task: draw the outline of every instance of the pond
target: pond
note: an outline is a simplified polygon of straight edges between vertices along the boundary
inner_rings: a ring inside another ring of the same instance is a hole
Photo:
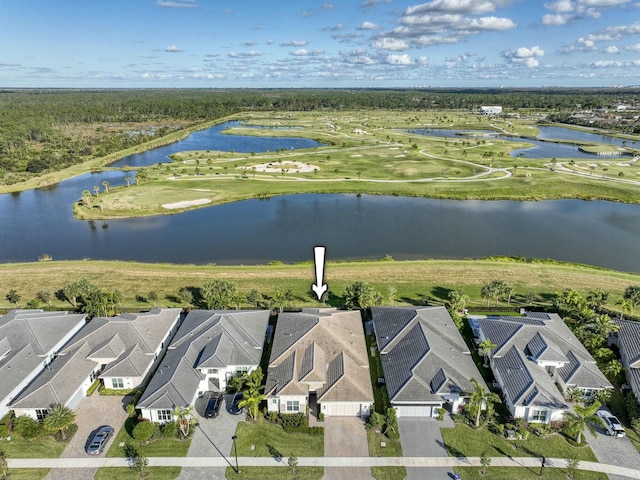
[[[328,260],[378,258],[390,255],[397,259],[442,258],[467,258],[503,255],[554,259],[590,264],[627,271],[640,272],[640,257],[637,253],[640,236],[640,206],[598,201],[563,200],[539,202],[490,201],[459,201],[363,195],[299,195],[276,197],[266,200],[250,200],[166,216],[93,222],[79,221],[72,216],[72,205],[83,192],[106,180],[112,185],[124,185],[128,172],[110,171],[105,173],[81,175],[47,188],[0,196],[0,262],[34,261],[45,253],[57,260],[88,258],[202,264],[254,264],[277,260],[288,262],[311,260],[314,245],[325,245]],[[235,136],[221,135],[216,132],[199,132],[174,145],[146,152],[146,161],[152,164],[165,160],[170,150],[198,149],[241,150]],[[273,142],[264,147],[263,138],[249,137],[252,144],[243,151],[261,151],[260,147],[274,149],[291,147],[292,139],[265,139]],[[138,159],[126,158],[122,164],[137,164]]]

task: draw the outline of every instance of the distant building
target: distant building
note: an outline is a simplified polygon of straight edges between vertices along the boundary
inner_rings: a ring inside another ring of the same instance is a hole
[[[480,109],[480,113],[486,115],[498,115],[502,113],[502,106],[481,106]]]

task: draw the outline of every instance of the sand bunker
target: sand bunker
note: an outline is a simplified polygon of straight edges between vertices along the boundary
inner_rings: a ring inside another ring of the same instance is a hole
[[[255,167],[256,172],[273,173],[281,173],[282,169],[286,169],[290,173],[304,173],[313,172],[320,167],[302,162],[292,161],[284,161],[280,162],[274,162],[261,164],[250,166],[239,167],[246,171],[251,171]]]
[[[205,205],[211,202],[211,200],[206,198],[199,199],[188,201],[184,201],[166,204],[162,204],[162,207],[166,209],[178,209],[185,208],[193,206]]]
[[[400,155],[395,155],[394,158],[399,158],[406,157],[406,154],[398,154]]]
[[[352,155],[349,156],[353,158],[359,157],[362,157],[362,155],[360,154],[354,154]]]
[[[628,163],[616,163],[617,166],[628,167],[632,166]]]

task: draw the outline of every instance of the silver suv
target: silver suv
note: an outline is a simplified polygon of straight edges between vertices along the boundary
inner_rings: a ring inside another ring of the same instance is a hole
[[[625,430],[618,419],[612,413],[607,410],[602,409],[597,411],[597,414],[602,420],[608,436],[625,437]]]

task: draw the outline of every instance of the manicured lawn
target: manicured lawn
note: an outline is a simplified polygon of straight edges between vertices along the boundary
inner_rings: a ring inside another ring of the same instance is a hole
[[[400,439],[390,439],[383,435],[372,430],[367,430],[367,436],[369,453],[370,457],[403,457]],[[405,467],[394,467],[371,467],[372,476],[378,480],[401,480],[406,477],[406,471]],[[385,442],[386,446],[382,447],[380,442]]]
[[[455,471],[459,474],[462,480],[541,480],[566,480],[567,476],[566,471],[562,469],[550,468],[544,468],[542,477],[538,476],[540,468],[496,467],[489,466],[484,477],[480,472],[481,469],[476,467],[456,467]],[[574,479],[579,480],[608,480],[606,474],[596,472],[582,471],[576,470]]]
[[[56,441],[53,436],[48,435],[35,440],[25,440],[16,435],[13,435],[11,441],[4,441],[0,443],[0,447],[5,453],[8,458],[59,458],[68,444]]]
[[[25,468],[23,469],[10,469],[9,474],[7,478],[10,480],[43,480],[48,474],[51,469],[43,468]]]
[[[236,474],[234,468],[227,467],[225,475],[227,479],[265,480],[280,480],[284,479],[309,480],[320,480],[324,474],[324,469],[321,467],[298,467],[296,470],[296,477],[292,476],[290,468],[286,466],[280,467],[244,467],[240,466],[240,474]]]
[[[285,457],[292,455],[299,457],[324,457],[324,435],[311,435],[299,433],[287,433],[278,425],[272,424],[262,419],[254,423],[239,422],[236,431],[238,456],[248,456],[261,457],[274,456],[278,452]],[[250,449],[253,444],[255,449]]]
[[[127,442],[136,447],[140,453],[148,457],[186,457],[192,439],[183,440],[163,438],[153,439],[146,445],[142,444],[133,438],[130,433],[135,425],[135,419],[131,417],[126,420],[124,425],[113,440],[112,444],[107,453],[106,457],[124,457],[122,448],[119,444]]]
[[[94,478],[96,480],[139,480],[139,472],[133,468],[115,467],[102,467],[104,468],[99,468]],[[145,479],[154,480],[171,480],[175,479],[181,474],[181,467],[148,467],[146,470],[146,474]]]
[[[530,434],[528,440],[518,441],[511,441],[489,432],[486,428],[475,430],[465,425],[457,425],[453,428],[441,428],[442,435],[450,456],[482,456],[485,451],[491,457],[501,456],[524,457],[534,457],[545,456],[551,458],[576,458],[580,460],[598,461],[589,446],[575,447],[569,444],[564,437],[559,434],[552,435],[548,438],[541,438]]]

